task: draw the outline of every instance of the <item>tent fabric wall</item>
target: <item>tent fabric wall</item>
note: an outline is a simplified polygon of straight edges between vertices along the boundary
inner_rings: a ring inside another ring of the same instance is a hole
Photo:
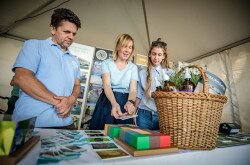
[[[12,39],[8,39],[0,37],[0,96],[6,97],[10,97],[11,92],[12,88],[9,84],[14,74],[11,70],[11,69],[18,54],[23,44],[23,42],[17,41]],[[7,110],[7,100],[0,99],[0,109]]]
[[[226,96],[228,97],[228,101],[224,108],[221,122],[235,122],[241,123],[242,131],[250,131],[250,101],[249,103],[250,97],[250,87],[248,84],[250,81],[249,72],[250,74],[250,42],[244,44],[223,52],[192,62],[199,65],[203,64],[207,65],[209,71],[215,74],[221,78],[225,83],[227,87]]]

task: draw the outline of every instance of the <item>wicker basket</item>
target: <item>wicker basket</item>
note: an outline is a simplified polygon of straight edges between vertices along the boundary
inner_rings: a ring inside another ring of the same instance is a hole
[[[204,71],[201,67],[195,66],[189,66],[190,68],[194,67],[198,69],[201,73],[203,80],[203,92],[199,93],[187,92],[165,92],[161,91],[152,93],[152,97],[153,97],[156,103],[159,118],[160,132],[171,136],[173,145],[179,148],[186,149],[190,149],[209,150],[215,148],[217,139],[217,136],[223,108],[223,106],[227,101],[227,97],[215,94],[208,93],[209,88],[209,84],[208,79]]]

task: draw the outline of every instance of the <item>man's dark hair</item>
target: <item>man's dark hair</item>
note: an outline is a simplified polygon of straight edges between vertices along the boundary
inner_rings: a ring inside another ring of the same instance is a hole
[[[56,28],[59,26],[62,21],[68,21],[75,24],[78,27],[76,28],[80,28],[81,27],[81,23],[80,20],[77,15],[72,12],[71,10],[63,8],[59,8],[59,9],[54,10],[54,12],[52,16],[51,17],[51,21],[50,25],[51,25]]]

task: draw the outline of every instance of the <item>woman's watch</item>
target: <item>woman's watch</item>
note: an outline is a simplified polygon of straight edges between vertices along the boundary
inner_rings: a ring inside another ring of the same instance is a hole
[[[131,100],[127,100],[134,105],[135,105],[135,101]]]

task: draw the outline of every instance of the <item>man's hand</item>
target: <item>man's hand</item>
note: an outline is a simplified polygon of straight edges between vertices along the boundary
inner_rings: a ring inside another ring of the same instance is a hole
[[[55,105],[55,106],[57,113],[58,111],[58,116],[63,117],[67,117],[69,116],[71,111],[71,107],[72,107],[76,100],[74,96],[64,97],[66,96],[55,96],[53,97],[61,102]]]

